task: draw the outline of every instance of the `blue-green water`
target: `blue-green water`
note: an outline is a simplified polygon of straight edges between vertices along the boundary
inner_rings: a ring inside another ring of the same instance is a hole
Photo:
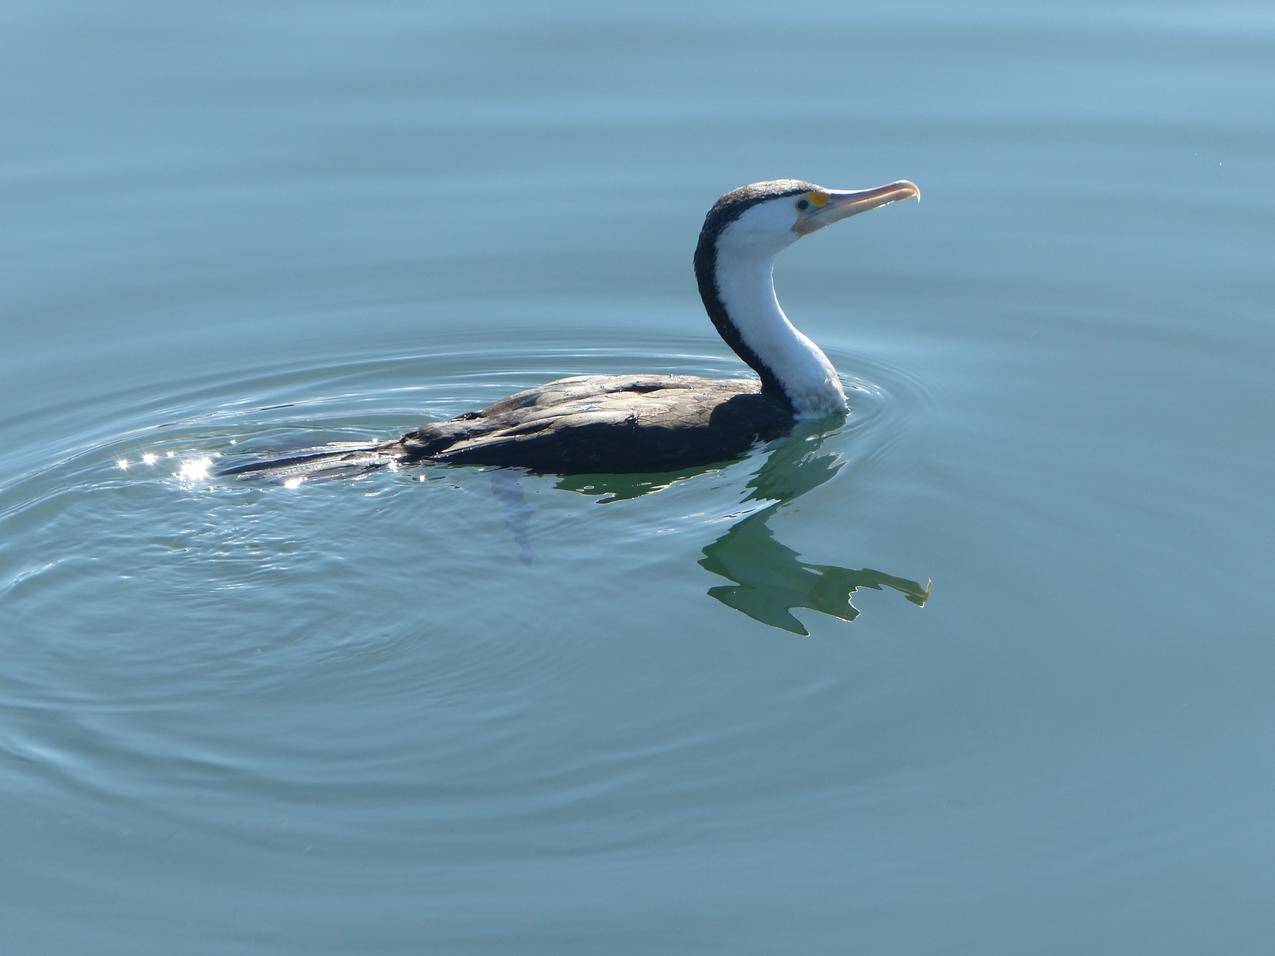
[[[1275,451],[1272,433],[1275,12],[1263,3],[685,4],[10,3],[0,8],[0,448],[0,948],[7,953],[1261,953],[1275,933],[1275,654],[1270,583]],[[740,368],[701,312],[689,263],[701,216],[717,194],[746,181],[791,176],[845,188],[913,178],[926,199],[861,217],[797,245],[779,263],[781,301],[853,385],[853,416],[685,480],[558,479],[476,469],[412,470],[294,489],[208,480],[204,466],[243,449],[388,435],[565,373],[642,370],[734,375]]]

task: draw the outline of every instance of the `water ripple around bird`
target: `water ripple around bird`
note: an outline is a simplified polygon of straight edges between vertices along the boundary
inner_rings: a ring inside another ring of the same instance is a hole
[[[677,561],[697,576],[700,602],[713,573],[734,582],[708,594],[754,618],[801,634],[805,628],[788,612],[793,603],[846,617],[854,574],[840,582],[840,599],[766,588],[757,576],[827,581],[828,569],[812,571],[765,526],[771,514],[815,487],[851,481],[857,463],[887,455],[891,439],[925,403],[925,389],[885,364],[837,353],[855,409],[845,421],[806,428],[730,463],[668,476],[556,478],[500,469],[424,467],[296,488],[214,478],[216,461],[239,451],[387,437],[424,418],[442,418],[551,377],[600,370],[736,375],[738,364],[690,339],[660,351],[640,341],[620,348],[580,350],[545,342],[532,350],[500,350],[480,341],[452,341],[445,349],[264,367],[215,380],[171,379],[98,396],[91,430],[24,459],[0,492],[0,596],[14,625],[3,639],[10,667],[3,680],[24,728],[8,745],[59,785],[123,793],[136,784],[136,768],[166,760],[184,782],[230,773],[252,788],[292,789],[299,801],[308,788],[360,786],[328,775],[318,757],[275,760],[278,734],[230,751],[180,707],[185,694],[217,692],[231,711],[236,699],[285,695],[300,709],[356,680],[362,692],[463,722],[468,737],[510,760],[509,721],[585,667],[577,644],[607,619],[608,588],[640,585],[649,568]],[[622,777],[651,754],[621,747],[554,771],[523,768],[521,813],[551,816],[580,801],[596,801],[596,760],[606,759]],[[561,630],[533,624],[527,640],[511,640],[499,621],[512,591],[532,602],[547,589]],[[403,769],[389,756],[359,758],[351,749],[346,758],[373,762],[357,774],[390,786]],[[706,746],[746,732],[748,727],[718,728],[697,743],[669,729],[668,747]],[[455,781],[437,795],[471,803],[468,819],[479,825],[476,785]],[[157,710],[179,725],[163,737],[132,726]],[[76,600],[91,583],[132,599],[99,603]],[[458,747],[431,736],[437,761],[460,761]],[[420,615],[404,617],[402,595],[420,593]],[[884,582],[919,604],[922,585]],[[581,542],[608,541],[606,566]],[[499,606],[483,606],[485,587],[508,592]],[[286,621],[268,633],[242,621]]]

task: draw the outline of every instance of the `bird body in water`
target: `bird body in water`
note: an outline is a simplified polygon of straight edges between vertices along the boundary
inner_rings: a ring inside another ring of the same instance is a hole
[[[913,182],[899,181],[871,189],[833,190],[797,180],[776,180],[740,187],[722,196],[707,213],[693,260],[704,307],[721,337],[758,376],[745,379],[714,379],[677,375],[601,375],[564,378],[511,395],[483,409],[419,427],[394,441],[335,450],[330,446],[310,449],[282,458],[252,461],[223,469],[221,475],[308,476],[418,462],[516,466],[538,472],[562,474],[667,471],[734,458],[759,441],[774,439],[790,430],[796,420],[821,418],[847,410],[846,396],[834,367],[822,350],[791,323],[778,303],[772,279],[776,255],[801,237],[856,214],[920,194]]]

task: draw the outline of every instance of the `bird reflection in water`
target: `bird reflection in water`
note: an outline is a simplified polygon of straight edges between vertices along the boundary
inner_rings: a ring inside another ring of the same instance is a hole
[[[812,423],[798,426],[788,437],[779,441],[747,484],[749,491],[743,502],[772,502],[733,524],[728,531],[703,549],[702,568],[734,583],[709,588],[708,595],[760,622],[806,637],[810,633],[792,611],[797,608],[807,608],[850,622],[860,615],[851,600],[860,588],[895,590],[916,606],[924,606],[930,595],[932,582],[922,583],[869,568],[854,569],[803,561],[799,553],[776,540],[768,522],[787,505],[832,478],[846,462],[836,453],[818,453],[825,438],[837,429]],[[696,469],[664,476],[583,476],[562,478],[558,487],[594,494],[606,494],[608,501],[637,496],[709,469]]]

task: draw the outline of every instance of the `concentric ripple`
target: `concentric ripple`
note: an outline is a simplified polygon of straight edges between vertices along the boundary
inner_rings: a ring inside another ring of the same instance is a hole
[[[24,458],[0,491],[0,597],[6,609],[4,688],[20,717],[6,746],[49,785],[136,796],[141,779],[165,792],[229,777],[240,800],[263,788],[295,798],[328,786],[377,793],[419,785],[393,752],[424,750],[473,774],[485,764],[439,735],[424,745],[414,730],[374,755],[362,755],[357,714],[347,741],[330,740],[312,754],[278,752],[306,736],[296,716],[357,688],[358,700],[377,699],[376,732],[383,736],[388,712],[459,722],[455,732],[510,760],[508,719],[559,691],[584,664],[580,643],[605,625],[614,588],[650,587],[651,569],[674,562],[707,612],[708,547],[745,521],[768,521],[768,513],[808,489],[757,483],[783,441],[757,449],[742,460],[670,476],[556,478],[482,468],[411,468],[311,486],[281,487],[212,477],[218,459],[238,452],[388,437],[423,419],[448,416],[551,377],[594,371],[657,371],[717,376],[738,375],[738,364],[689,340],[676,352],[643,349],[585,350],[548,346],[514,352],[460,340],[443,350],[257,370],[222,380],[170,381],[100,396],[93,426]],[[846,421],[786,441],[793,462],[816,458],[817,484],[844,482],[858,463],[888,454],[889,437],[924,401],[924,391],[892,369],[836,354],[855,407]],[[557,813],[575,801],[594,799],[597,754],[548,778],[529,765],[521,782],[525,813]],[[477,825],[474,788],[458,783],[435,796],[470,803],[469,820]],[[270,735],[237,724],[239,713],[271,714]],[[605,756],[624,774],[624,747]],[[761,621],[766,613],[718,597]],[[289,701],[288,713],[270,708],[275,696]],[[152,771],[158,762],[169,769],[158,785]],[[170,730],[155,733],[156,714]]]

